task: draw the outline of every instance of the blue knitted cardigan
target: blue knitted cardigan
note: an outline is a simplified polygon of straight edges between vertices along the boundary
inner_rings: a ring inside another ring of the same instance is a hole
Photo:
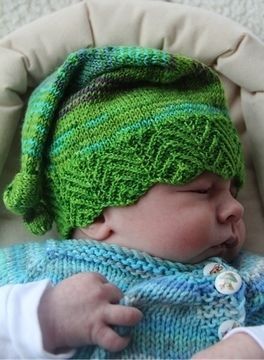
[[[248,326],[264,324],[264,257],[258,256],[248,253],[242,253],[231,266],[219,258],[212,258],[195,265],[186,265],[168,261],[153,257],[145,253],[112,245],[86,240],[69,240],[61,241],[49,240],[42,243],[30,243],[11,246],[0,251],[0,285],[15,283],[23,283],[48,278],[55,284],[70,276],[79,272],[90,271],[101,273],[111,282],[117,285],[124,293],[123,303],[137,307],[143,312],[144,316],[141,322],[131,329],[132,340],[126,349],[118,353],[110,353],[96,346],[88,346],[77,350],[73,358],[93,358],[108,359],[115,358],[146,359],[152,358],[165,359],[184,359],[189,358],[196,352],[213,344],[219,340],[218,333],[219,326],[226,320],[233,319],[239,324]],[[213,261],[222,265],[225,270],[233,270],[240,274],[242,281],[242,285],[239,291],[230,295],[221,294],[216,289],[214,283],[216,274],[204,275],[203,270],[204,266]],[[125,328],[118,328],[117,331],[124,332]]]

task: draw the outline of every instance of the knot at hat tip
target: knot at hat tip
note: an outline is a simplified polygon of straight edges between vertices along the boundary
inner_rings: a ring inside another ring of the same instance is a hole
[[[14,179],[11,183],[7,188],[4,193],[3,199],[6,207],[14,213],[18,215],[25,215],[29,209],[34,207],[40,200],[40,194],[39,175],[33,174],[23,173],[21,172],[16,175]]]

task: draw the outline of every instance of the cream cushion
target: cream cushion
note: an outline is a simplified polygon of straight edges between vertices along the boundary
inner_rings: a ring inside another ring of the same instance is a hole
[[[246,207],[245,216],[248,232],[246,248],[264,254],[264,217],[263,213],[264,195],[264,119],[264,45],[246,29],[226,18],[205,10],[174,3],[131,0],[86,0],[40,19],[8,35],[0,41],[0,189],[1,193],[18,168],[19,132],[28,96],[34,87],[57,67],[70,52],[86,46],[119,45],[138,45],[164,49],[174,53],[181,53],[195,58],[207,64],[219,72],[225,86],[232,117],[241,135],[245,148],[247,163],[247,182],[239,197]],[[25,230],[21,219],[10,214],[1,203],[0,214],[0,240],[3,245],[36,238]],[[56,236],[54,231],[44,237]]]

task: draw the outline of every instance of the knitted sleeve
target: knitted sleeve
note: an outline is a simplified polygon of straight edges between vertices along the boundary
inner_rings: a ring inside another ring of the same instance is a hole
[[[45,278],[44,264],[46,263],[46,242],[41,243],[36,243],[18,244],[14,245],[4,248],[0,249],[0,286],[9,284],[24,283],[35,280],[36,278],[41,279]]]

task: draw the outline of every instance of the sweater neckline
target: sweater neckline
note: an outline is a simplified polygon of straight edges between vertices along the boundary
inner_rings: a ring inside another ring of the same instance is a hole
[[[124,268],[128,271],[143,273],[146,275],[155,276],[174,275],[180,273],[190,274],[192,272],[200,271],[206,264],[214,259],[217,259],[218,263],[224,261],[219,258],[211,258],[197,264],[184,264],[164,259],[150,255],[148,253],[141,251],[124,247],[114,244],[108,244],[103,242],[99,242],[95,240],[79,239],[71,239],[69,240],[49,240],[47,243],[47,252],[49,258],[66,258],[70,261],[81,261],[85,263],[92,262],[99,262],[105,265],[109,265],[114,264],[121,269]]]

